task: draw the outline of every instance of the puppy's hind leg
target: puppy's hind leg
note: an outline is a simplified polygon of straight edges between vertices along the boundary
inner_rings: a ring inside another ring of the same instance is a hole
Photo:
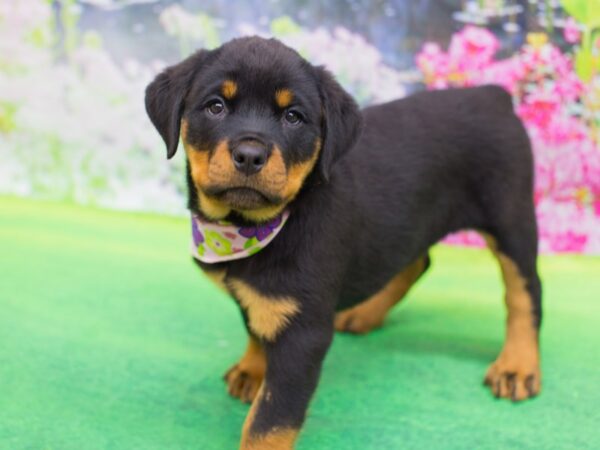
[[[347,332],[357,334],[365,334],[374,329],[382,326],[384,320],[388,313],[407,293],[412,286],[428,268],[430,264],[429,256],[425,255],[414,262],[393,278],[378,292],[366,300],[353,307],[336,314],[334,323],[336,331]]]
[[[502,233],[495,233],[497,237],[484,236],[499,263],[505,287],[505,302],[507,310],[506,337],[504,347],[496,360],[488,369],[484,381],[491,389],[494,395],[499,398],[509,398],[516,402],[537,395],[541,387],[541,377],[538,335],[541,319],[541,283],[536,269],[537,247],[537,235],[534,221],[529,221],[528,225],[514,226]]]

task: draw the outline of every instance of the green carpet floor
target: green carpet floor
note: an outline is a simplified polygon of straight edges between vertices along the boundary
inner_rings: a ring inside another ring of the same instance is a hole
[[[0,449],[82,450],[87,449],[237,449],[241,426],[248,407],[227,396],[221,375],[242,353],[246,339],[236,306],[196,270],[188,255],[188,221],[157,216],[104,211],[0,197]],[[542,333],[544,386],[541,397],[519,405],[495,399],[481,383],[485,369],[499,351],[503,338],[503,303],[498,271],[488,252],[439,246],[433,252],[433,267],[400,307],[391,314],[385,327],[366,337],[337,335],[325,363],[321,381],[297,449],[600,449],[600,259],[570,256],[541,258],[541,270],[545,286],[545,320]]]

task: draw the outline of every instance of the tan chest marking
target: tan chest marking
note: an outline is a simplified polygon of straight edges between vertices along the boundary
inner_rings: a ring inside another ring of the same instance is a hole
[[[228,283],[239,303],[247,311],[249,322],[249,326],[256,335],[266,340],[274,340],[278,333],[282,331],[289,323],[290,321],[300,310],[298,302],[290,297],[269,297],[262,294],[246,283],[240,280],[230,279]]]

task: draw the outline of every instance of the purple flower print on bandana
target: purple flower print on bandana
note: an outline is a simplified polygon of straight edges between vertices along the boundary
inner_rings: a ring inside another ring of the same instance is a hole
[[[192,230],[193,242],[197,245],[203,243],[204,243],[205,240],[203,235],[198,228],[198,224],[194,221],[192,221]]]
[[[258,241],[262,241],[268,237],[281,224],[282,219],[282,215],[279,216],[267,223],[262,225],[249,227],[241,227],[238,232],[242,236],[248,239],[256,237]]]

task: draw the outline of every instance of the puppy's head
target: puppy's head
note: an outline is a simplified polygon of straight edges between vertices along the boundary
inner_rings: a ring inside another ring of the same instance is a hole
[[[180,136],[186,153],[191,209],[211,219],[223,219],[233,212],[252,222],[264,222],[278,215],[298,194],[308,177],[328,180],[333,164],[353,145],[359,134],[361,120],[357,105],[325,69],[309,64],[294,51],[276,40],[252,37],[234,40],[213,51],[199,51],[180,63],[170,67],[156,77],[146,90],[146,109],[150,118],[165,142],[169,159],[176,153]]]

